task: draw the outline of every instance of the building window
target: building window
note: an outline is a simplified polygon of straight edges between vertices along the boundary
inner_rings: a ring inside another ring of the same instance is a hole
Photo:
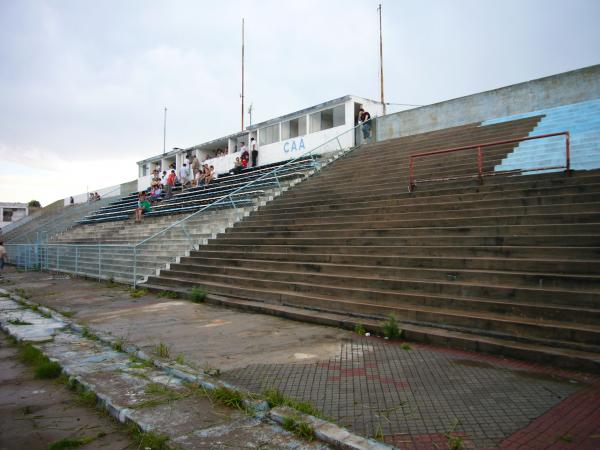
[[[147,176],[147,166],[148,165],[144,164],[142,166],[142,175],[143,177]]]
[[[345,105],[340,105],[333,108],[327,109],[310,115],[310,129],[311,133],[324,130],[343,125],[345,124]]]
[[[12,219],[14,210],[9,208],[4,208],[3,211],[3,222],[12,222]]]
[[[303,116],[281,123],[281,130],[282,140],[298,137],[306,134],[306,116]]]
[[[260,145],[266,145],[274,143],[280,141],[279,134],[279,123],[274,125],[263,128],[259,130],[260,140]]]

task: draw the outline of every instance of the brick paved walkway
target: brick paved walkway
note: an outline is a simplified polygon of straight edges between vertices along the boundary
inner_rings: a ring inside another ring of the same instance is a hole
[[[562,445],[566,448],[598,448],[600,440],[592,437],[600,433],[600,420],[579,422],[588,414],[591,419],[600,417],[599,384],[590,376],[553,370],[531,364],[467,352],[456,351],[414,344],[411,350],[405,350],[397,343],[389,343],[379,338],[358,338],[341,343],[339,355],[327,361],[309,364],[254,364],[249,367],[226,372],[223,377],[227,380],[257,392],[275,386],[287,395],[311,401],[328,416],[359,433],[370,436],[383,434],[386,441],[402,448],[448,448],[448,437],[462,437],[464,448],[490,448],[500,446],[513,449],[525,444],[527,448],[548,448],[554,445]]]

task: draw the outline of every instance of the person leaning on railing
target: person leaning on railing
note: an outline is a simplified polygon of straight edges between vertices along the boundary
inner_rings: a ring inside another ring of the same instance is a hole
[[[370,138],[371,130],[371,118],[370,113],[366,111],[362,108],[360,108],[359,111],[358,122],[363,125],[362,126],[363,139],[366,140]]]

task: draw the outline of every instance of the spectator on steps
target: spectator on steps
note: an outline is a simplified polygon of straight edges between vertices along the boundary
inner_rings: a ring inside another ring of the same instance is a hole
[[[2,271],[3,270],[6,258],[7,258],[7,253],[5,248],[3,245],[3,241],[0,240],[0,278],[2,278],[1,270]]]
[[[236,159],[234,163],[234,167],[231,169],[229,173],[232,174],[238,174],[242,171],[243,167],[240,157],[236,157]]]
[[[163,187],[163,189],[166,185],[167,177],[167,171],[163,171],[162,174],[161,179],[161,183]]]
[[[362,126],[363,140],[367,140],[370,139],[371,131],[371,118],[370,113],[366,111],[361,107],[359,110],[359,122]]]
[[[201,168],[200,162],[196,155],[194,155],[192,160],[191,167],[193,180],[196,180],[197,173],[200,172],[200,166]]]
[[[71,196],[70,199],[70,206],[74,206],[74,202],[75,204],[73,196]]]
[[[205,163],[202,167],[202,170],[198,173],[196,178],[195,179],[196,187],[204,187],[204,181],[207,175],[209,170],[209,166]]]
[[[208,186],[210,182],[218,177],[217,172],[216,174],[214,166],[211,165],[207,172],[207,174],[204,179],[205,181],[205,186]]]
[[[242,168],[244,169],[248,167],[249,157],[249,153],[246,151],[242,153],[241,160]]]
[[[165,198],[169,200],[172,196],[172,192],[174,185],[175,187],[176,177],[175,171],[176,170],[172,169],[167,177],[166,182],[165,189],[166,193]]]
[[[139,194],[138,199],[138,203],[137,207],[135,211],[135,223],[141,223],[142,215],[151,211],[151,205],[150,201],[146,197],[146,193],[142,191]]]
[[[179,170],[179,179],[182,186],[182,190],[186,188],[186,187],[190,187],[191,182],[189,168],[188,168],[186,163],[185,162]]]
[[[250,146],[251,150],[252,166],[252,167],[256,167],[257,165],[258,152],[256,143],[255,138],[251,138]]]
[[[153,186],[151,189],[150,198],[151,203],[153,204],[159,201],[161,197],[162,191],[161,187],[162,186],[158,185],[157,186]]]

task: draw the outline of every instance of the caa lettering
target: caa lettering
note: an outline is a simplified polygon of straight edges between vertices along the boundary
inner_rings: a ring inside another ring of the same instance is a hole
[[[295,140],[286,142],[283,147],[285,153],[292,152],[294,152],[298,150],[305,150],[305,145],[303,139],[304,138],[301,138],[298,145],[297,145]]]

